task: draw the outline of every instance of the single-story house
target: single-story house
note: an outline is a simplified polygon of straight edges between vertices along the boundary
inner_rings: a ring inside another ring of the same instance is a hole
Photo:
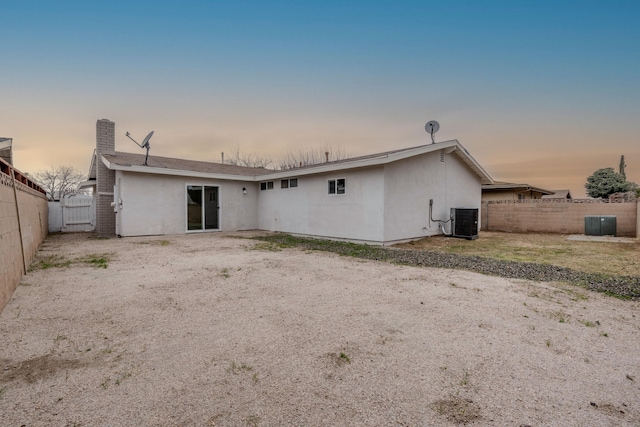
[[[279,170],[243,167],[227,164],[179,159],[150,155],[145,166],[145,155],[115,151],[115,124],[105,119],[97,121],[97,141],[87,185],[93,186],[96,199],[96,231],[102,235],[137,236],[260,229],[300,235],[378,244],[390,244],[442,233],[450,227],[451,208],[481,209],[481,185],[494,182],[489,175],[457,140],[448,141],[291,169]]]
[[[494,182],[485,184],[482,185],[482,201],[485,202],[491,201],[510,200],[540,199],[544,196],[553,194],[555,192],[526,184],[521,184],[495,181]]]

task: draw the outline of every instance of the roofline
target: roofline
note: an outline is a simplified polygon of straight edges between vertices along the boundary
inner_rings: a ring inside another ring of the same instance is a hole
[[[486,190],[490,191],[494,190],[496,191],[514,189],[521,189],[524,191],[535,191],[543,193],[546,195],[550,195],[556,192],[525,184],[504,183],[504,184],[482,184],[482,191]]]
[[[573,198],[571,194],[570,190],[566,189],[564,190],[551,190],[554,192],[550,195],[544,195],[541,197],[545,198],[545,197],[550,199],[553,198]],[[554,197],[555,196],[559,193],[564,193],[565,191],[566,193],[564,196]]]
[[[89,180],[79,183],[77,187],[78,189],[85,188],[93,187],[97,185],[97,181],[94,179],[89,179]]]
[[[95,169],[94,168],[96,156],[96,149],[94,149],[93,152],[89,168],[88,176],[88,180],[91,180],[92,178],[92,171],[95,175],[97,172],[93,170]]]
[[[382,165],[412,157],[444,149],[447,154],[456,153],[475,173],[481,177],[482,182],[493,182],[492,178],[456,139],[452,140],[387,153],[380,153],[379,155],[365,156],[365,158],[346,159],[345,161],[326,163],[299,168],[289,169],[258,176],[260,181],[298,176],[335,172],[347,169],[369,167]]]
[[[227,180],[238,181],[257,181],[256,177],[251,175],[238,175],[201,172],[178,169],[159,168],[150,166],[141,166],[135,165],[125,166],[110,162],[103,156],[100,158],[107,168],[111,170],[152,174],[176,176],[182,176],[198,178],[203,178]]]
[[[307,166],[300,168],[287,169],[252,175],[239,175],[201,172],[133,165],[125,166],[110,162],[101,155],[103,163],[111,170],[179,176],[219,179],[239,181],[262,181],[335,172],[350,169],[377,166],[444,149],[447,154],[454,153],[481,178],[482,184],[494,182],[490,176],[456,139],[447,141],[401,150],[339,161]]]

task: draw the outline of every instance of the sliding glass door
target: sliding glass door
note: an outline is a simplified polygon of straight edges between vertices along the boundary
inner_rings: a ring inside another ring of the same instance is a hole
[[[187,231],[211,230],[215,230],[219,229],[219,187],[196,185],[187,185],[187,196],[186,200],[187,206]]]

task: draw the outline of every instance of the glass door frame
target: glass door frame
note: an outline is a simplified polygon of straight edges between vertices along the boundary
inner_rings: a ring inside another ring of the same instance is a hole
[[[220,195],[221,191],[219,185],[213,185],[198,183],[187,183],[185,186],[185,197],[184,201],[185,205],[185,233],[191,233],[220,231],[221,218],[220,211]],[[215,194],[217,199],[215,215],[217,216],[217,228],[206,228],[206,221],[207,217],[205,196],[207,188],[216,188]],[[190,212],[193,217],[194,211],[190,209],[190,205],[193,206],[193,203],[198,204],[196,200],[191,200],[189,193],[190,190],[199,188],[200,196],[199,205],[200,203],[200,212],[199,216],[200,226],[199,228],[190,228]]]

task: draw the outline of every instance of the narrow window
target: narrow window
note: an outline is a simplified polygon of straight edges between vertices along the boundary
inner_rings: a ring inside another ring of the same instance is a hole
[[[286,180],[281,180],[281,188],[284,189],[289,188],[289,180],[285,179]]]
[[[270,181],[266,183],[267,185],[267,189],[273,189],[274,187],[274,182],[272,181]]]
[[[346,179],[342,178],[344,179],[336,179],[328,180],[328,194],[345,194],[346,186]]]
[[[260,185],[260,190],[263,191],[267,189],[267,183],[265,182],[261,182]]]

